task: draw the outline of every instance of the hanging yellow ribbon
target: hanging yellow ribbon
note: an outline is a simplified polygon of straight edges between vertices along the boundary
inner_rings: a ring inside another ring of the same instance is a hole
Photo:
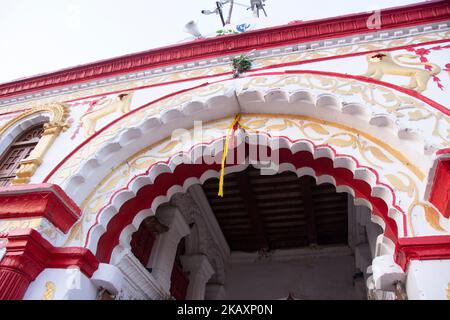
[[[241,114],[237,114],[234,118],[233,122],[229,125],[227,131],[227,135],[225,139],[225,144],[223,148],[222,160],[220,172],[219,188],[219,192],[216,194],[220,197],[223,197],[223,180],[225,173],[225,162],[227,158],[228,152],[228,146],[230,142],[230,136],[234,135],[236,125],[239,124],[239,119],[241,118]]]
[[[237,115],[236,115],[233,121],[227,129],[227,134],[226,136],[224,148],[221,163],[221,170],[220,174],[219,187],[218,196],[223,197],[223,191],[224,175],[225,163],[228,152],[229,142],[231,133],[233,135],[235,131],[234,128],[238,123],[240,118],[240,114],[239,114]]]
[[[241,124],[239,120],[240,120],[241,114],[237,114],[234,119],[233,121],[227,129],[227,133],[222,157],[221,166],[221,170],[219,183],[219,187],[218,196],[223,197],[223,189],[224,177],[225,163],[228,152],[230,137],[234,137],[233,136],[237,128],[237,125],[239,125],[243,128],[247,128]]]

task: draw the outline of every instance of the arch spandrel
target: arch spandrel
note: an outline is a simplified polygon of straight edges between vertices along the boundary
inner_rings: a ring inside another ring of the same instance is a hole
[[[409,159],[414,159],[414,165],[422,170],[419,179],[424,179],[432,163],[432,151],[448,146],[448,136],[445,131],[449,118],[424,100],[418,98],[382,85],[334,74],[324,75],[305,71],[300,74],[284,74],[262,75],[205,85],[169,96],[136,108],[105,127],[86,141],[61,163],[54,170],[44,181],[63,185],[76,202],[81,203],[91,191],[85,184],[88,174],[93,187],[107,172],[102,172],[102,165],[106,168],[113,166],[133,153],[170,135],[172,130],[179,127],[191,128],[194,120],[208,121],[240,113],[298,114],[338,122],[358,129],[382,140],[386,141]],[[93,169],[100,173],[95,178],[91,174]],[[418,118],[418,113],[425,115]]]

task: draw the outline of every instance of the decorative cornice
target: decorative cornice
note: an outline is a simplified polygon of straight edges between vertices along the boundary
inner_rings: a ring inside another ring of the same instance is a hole
[[[24,295],[31,281],[35,280],[38,275],[46,268],[70,268],[77,267],[90,278],[98,267],[99,263],[91,252],[85,248],[55,248],[48,242],[36,231],[32,229],[18,229],[6,234],[1,234],[0,237],[7,237],[6,252],[0,263],[0,299],[21,299]]]
[[[426,237],[403,238],[398,239],[395,251],[395,261],[405,270],[411,260],[446,260],[450,259],[450,236],[424,236]]]
[[[26,256],[28,262],[22,266],[24,268],[23,272],[26,272],[32,280],[45,268],[62,268],[78,267],[86,276],[91,277],[98,267],[99,263],[95,257],[87,248],[67,247],[62,248],[53,246],[36,231],[32,229],[15,230],[6,234],[8,240],[6,248],[5,258],[1,261],[0,266],[6,266],[11,263],[8,262],[9,258],[15,259],[19,257]],[[29,261],[32,261],[35,268],[31,268]]]
[[[236,35],[228,35],[169,46],[98,62],[7,83],[0,85],[0,98],[13,96],[83,82],[85,87],[89,87],[90,81],[111,76],[157,68],[208,58],[245,52],[255,48],[266,49],[291,44],[298,44],[313,41],[343,37],[358,34],[375,33],[378,29],[368,29],[367,20],[373,13],[369,12],[326,19],[303,22],[252,31]],[[418,4],[381,10],[381,30],[411,27],[450,19],[450,2],[440,0],[425,2]],[[47,96],[45,92],[42,96]]]
[[[43,99],[47,99],[58,96],[91,90],[97,88],[102,88],[122,84],[129,83],[130,81],[145,80],[159,76],[202,68],[221,66],[228,66],[236,54],[232,53],[215,57],[210,57],[189,62],[169,65],[159,68],[153,68],[130,72],[128,72],[115,76],[100,77],[88,82],[82,82],[54,87],[48,90],[39,90],[32,93],[28,93],[20,94],[15,96],[0,98],[0,107],[21,103]],[[359,35],[358,34],[335,38],[329,38],[325,41],[320,39],[296,44],[292,44],[259,50],[253,51],[246,55],[252,59],[260,59],[280,56],[289,54],[294,52],[299,53],[305,53],[311,51],[326,50],[345,46],[360,45],[377,41],[387,41],[404,37],[412,37],[430,33],[450,30],[450,20],[428,24],[385,30]],[[180,79],[166,83],[162,82],[155,85],[164,85],[177,82],[198,80],[203,77],[193,77],[192,78]],[[302,61],[307,63],[325,59],[334,59],[339,56],[348,57],[348,53],[338,56],[321,58]],[[447,40],[445,39],[435,41],[411,44],[411,46],[422,46]],[[387,51],[404,49],[402,46],[400,47],[387,47],[383,50]],[[233,73],[229,72],[208,75],[207,77],[215,77]],[[363,51],[349,55],[362,55],[368,53]]]
[[[81,210],[65,193],[59,186],[47,183],[43,184],[34,184],[13,186],[0,188],[0,219],[39,217],[44,217],[66,234],[80,216]]]

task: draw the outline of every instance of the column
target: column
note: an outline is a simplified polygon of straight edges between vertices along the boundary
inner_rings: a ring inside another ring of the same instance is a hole
[[[186,297],[187,300],[205,300],[205,291],[206,285],[208,281],[214,273],[214,269],[209,262],[206,256],[201,254],[196,254],[198,255],[182,256],[181,258],[183,266],[183,270],[189,273],[189,284]]]
[[[34,229],[17,229],[0,236],[6,244],[0,257],[0,300],[15,300],[24,298],[27,292],[29,298],[36,299],[37,297],[33,292],[36,287],[37,282],[42,284],[41,288],[48,284],[49,292],[55,291],[51,288],[58,282],[63,284],[60,288],[72,289],[69,284],[74,283],[77,287],[79,283],[85,288],[89,287],[90,283],[89,279],[98,267],[98,262],[93,254],[85,248],[77,247],[74,248],[70,247],[60,248],[54,247],[47,241]],[[72,282],[79,278],[81,282]],[[87,292],[82,288],[82,295]],[[46,274],[41,273],[45,268]],[[87,282],[87,287],[82,284]],[[39,276],[39,281],[35,281]],[[34,285],[33,289],[30,284]]]
[[[15,300],[22,299],[29,285],[39,274],[44,268],[43,260],[45,260],[47,254],[39,242],[40,235],[35,230],[17,230],[9,233],[3,237],[3,242],[6,242],[6,249],[0,262],[0,300]]]
[[[149,264],[152,270],[152,274],[159,282],[166,292],[170,292],[171,275],[177,248],[179,241],[184,237],[190,233],[189,228],[182,215],[176,207],[169,206],[159,209],[157,213],[159,221],[163,224],[169,227],[168,231],[160,235],[156,241],[150,257]]]
[[[93,281],[76,266],[66,268],[47,268],[41,272],[33,282],[29,286],[23,298],[25,300],[93,300],[97,298],[98,290]]]

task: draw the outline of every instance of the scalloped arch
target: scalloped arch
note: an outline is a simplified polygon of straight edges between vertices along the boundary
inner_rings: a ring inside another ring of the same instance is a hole
[[[158,206],[170,200],[173,195],[185,191],[194,184],[201,184],[206,180],[212,177],[219,177],[220,164],[198,164],[198,157],[214,149],[217,156],[223,151],[216,148],[222,144],[225,136],[207,144],[201,143],[183,153],[184,158],[191,158],[194,164],[179,163],[175,156],[166,161],[153,164],[143,174],[135,176],[128,182],[126,187],[115,192],[108,203],[97,215],[96,222],[90,229],[87,234],[85,246],[92,250],[102,262],[109,262],[117,251],[122,247],[128,246],[128,241],[131,235],[138,227],[142,220],[155,213]],[[386,246],[390,248],[389,252],[393,253],[399,236],[403,235],[406,220],[404,212],[395,203],[396,196],[394,190],[389,186],[380,182],[378,174],[374,169],[363,166],[351,155],[339,154],[330,146],[316,146],[311,142],[304,139],[293,141],[286,137],[270,137],[262,132],[262,136],[269,137],[269,147],[278,142],[280,155],[279,162],[279,172],[286,171],[293,171],[299,176],[308,175],[314,177],[318,184],[325,183],[332,183],[336,188],[337,192],[346,192],[353,195],[357,204],[369,207],[372,212],[372,220],[380,225],[384,231]],[[231,165],[226,167],[225,174],[242,170],[248,165]]]

